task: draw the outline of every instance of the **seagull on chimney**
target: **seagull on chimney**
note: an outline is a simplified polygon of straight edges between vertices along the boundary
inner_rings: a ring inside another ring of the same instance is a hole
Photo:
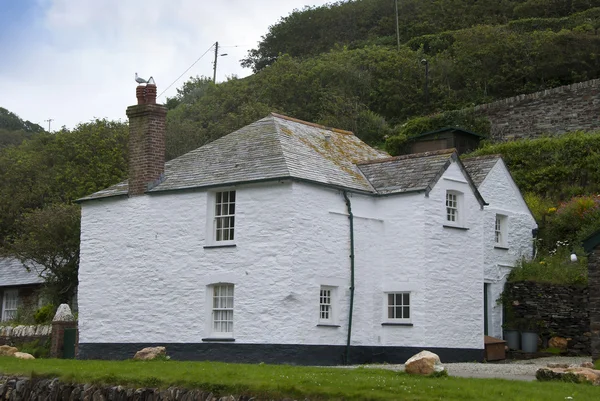
[[[135,81],[140,84],[147,83],[147,81],[142,78],[138,76],[137,71],[135,74]]]

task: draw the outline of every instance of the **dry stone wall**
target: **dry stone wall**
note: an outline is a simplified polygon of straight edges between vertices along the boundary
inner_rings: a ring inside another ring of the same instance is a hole
[[[17,326],[0,326],[0,345],[10,345],[16,343],[23,343],[32,341],[38,339],[48,339],[51,335],[52,329],[52,325],[21,325]]]
[[[245,401],[257,399],[246,395],[238,396],[229,395],[225,396],[215,394],[209,391],[193,390],[172,387],[164,390],[152,388],[131,388],[119,386],[101,386],[86,384],[63,383],[56,379],[33,379],[14,377],[0,376],[0,400],[7,401],[49,400],[62,401],[112,400],[119,401],[198,401]]]
[[[547,134],[560,134],[577,130],[590,131],[600,131],[600,78],[570,85],[563,86],[539,92],[509,98],[475,107],[476,112],[487,117],[491,123],[491,137],[498,141],[537,137]]]
[[[589,355],[591,351],[591,339],[588,298],[588,288],[562,285],[554,285],[531,282],[510,282],[506,284],[504,295],[507,306],[510,310],[505,312],[505,321],[526,322],[529,328],[536,329],[541,338],[546,340],[556,336],[569,339],[568,344],[568,350],[570,354],[579,355]]]

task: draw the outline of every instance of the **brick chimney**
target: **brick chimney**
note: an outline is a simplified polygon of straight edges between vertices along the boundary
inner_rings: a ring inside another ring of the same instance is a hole
[[[141,195],[154,183],[158,182],[163,177],[165,160],[165,126],[167,110],[165,106],[156,104],[157,88],[154,84],[136,86],[137,105],[127,107],[126,113],[129,119],[129,196]]]

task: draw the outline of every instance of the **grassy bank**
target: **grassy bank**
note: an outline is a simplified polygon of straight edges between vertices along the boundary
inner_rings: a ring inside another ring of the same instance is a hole
[[[146,362],[121,361],[25,360],[0,357],[0,373],[26,376],[37,375],[57,377],[68,382],[118,384],[140,387],[160,387],[177,386],[212,391],[221,395],[235,394],[274,399],[287,397],[317,399],[372,400],[561,400],[571,396],[575,400],[600,399],[600,389],[592,386],[563,383],[548,383],[509,381],[493,379],[437,378],[415,377],[391,371],[367,368],[354,369],[299,367],[272,365],[250,365],[207,362],[178,362],[174,361]]]

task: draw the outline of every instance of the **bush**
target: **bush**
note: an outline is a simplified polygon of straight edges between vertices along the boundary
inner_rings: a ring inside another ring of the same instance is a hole
[[[21,352],[28,353],[32,355],[36,358],[48,358],[50,354],[51,340],[49,336],[48,338],[44,339],[37,339],[33,341],[15,345],[19,350]]]
[[[56,311],[56,306],[52,304],[47,304],[36,311],[34,315],[34,319],[36,324],[42,324],[51,323],[53,318]]]
[[[556,246],[555,244],[564,243],[575,245],[580,245],[585,238],[600,228],[600,195],[593,195],[591,196],[579,196],[561,204],[556,208],[550,208],[549,213],[546,217],[541,233],[546,243],[541,245],[549,251],[553,251]]]
[[[525,260],[521,260],[517,266],[512,270],[507,280],[512,282],[525,281],[530,281],[553,284],[574,285],[587,285],[587,259],[584,255],[584,251],[576,251],[578,258],[577,262],[570,262],[570,256],[572,251],[570,246],[564,242],[559,242],[554,250],[542,255],[538,255],[534,260],[529,261]]]

